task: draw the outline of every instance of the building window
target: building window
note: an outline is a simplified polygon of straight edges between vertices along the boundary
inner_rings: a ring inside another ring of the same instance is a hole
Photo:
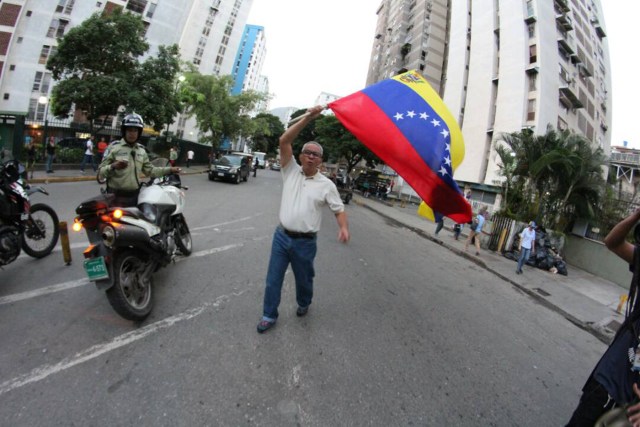
[[[529,101],[528,99],[527,114],[527,121],[531,121],[535,120],[535,116],[536,100],[534,99],[530,99]]]
[[[12,65],[10,65],[9,69],[10,71],[14,71],[16,67],[13,63]]]
[[[4,93],[3,98],[5,100],[9,100],[10,96],[10,94],[8,93]]]
[[[61,13],[70,14],[73,8],[75,0],[59,0],[58,6],[56,7],[56,11],[57,13]]]
[[[527,25],[529,39],[533,39],[535,36],[535,23],[531,23]]]
[[[68,21],[63,19],[52,19],[51,23],[47,33],[47,37],[52,38],[60,38],[64,36],[65,29],[68,24]]]
[[[43,45],[40,55],[38,63],[41,64],[46,64],[51,48],[51,47],[47,45]]]
[[[35,75],[34,82],[32,87],[32,91],[36,92],[38,91],[42,93],[48,93],[51,80],[51,73],[47,73],[38,71]]]
[[[21,6],[4,2],[0,6],[0,25],[14,27],[16,23],[21,10]]]
[[[537,48],[535,44],[529,46],[529,63],[532,64],[537,62]]]
[[[528,76],[528,80],[529,92],[532,92],[537,90],[537,73],[529,73]]]
[[[142,14],[147,4],[147,0],[129,0],[129,1],[126,6],[126,9],[136,13]]]
[[[154,13],[157,6],[157,4],[155,3],[151,3],[147,12],[146,15],[147,18],[152,18]]]
[[[26,16],[29,17],[32,15],[32,11],[30,10],[26,12]]]

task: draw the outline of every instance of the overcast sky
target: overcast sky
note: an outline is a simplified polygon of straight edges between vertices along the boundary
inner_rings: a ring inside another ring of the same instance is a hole
[[[344,96],[364,88],[377,18],[376,11],[380,0],[334,0],[312,1],[290,0],[254,0],[247,24],[264,26],[267,43],[267,54],[262,72],[269,80],[270,92],[275,95],[271,103],[271,108],[286,107],[310,107],[321,92]],[[639,112],[636,102],[640,97],[640,90],[634,79],[639,70],[633,66],[637,50],[637,29],[640,12],[640,0],[602,0],[612,67],[612,98],[613,104],[612,145],[621,145],[626,140],[635,148],[640,149],[640,133],[635,125]]]

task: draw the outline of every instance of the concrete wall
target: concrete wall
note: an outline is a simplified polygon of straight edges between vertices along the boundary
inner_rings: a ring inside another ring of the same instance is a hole
[[[564,251],[564,257],[568,265],[568,274],[571,275],[571,265],[575,266],[597,276],[618,284],[628,290],[632,276],[627,263],[607,249],[605,245],[602,243],[579,237],[569,234],[567,236]]]

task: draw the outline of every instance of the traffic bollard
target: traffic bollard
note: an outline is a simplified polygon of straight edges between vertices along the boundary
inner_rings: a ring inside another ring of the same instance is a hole
[[[72,261],[70,249],[69,238],[68,234],[67,221],[60,221],[59,224],[60,239],[62,248],[63,258],[66,265],[70,265]]]

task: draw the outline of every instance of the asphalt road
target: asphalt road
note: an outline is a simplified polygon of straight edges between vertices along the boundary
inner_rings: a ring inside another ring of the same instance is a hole
[[[280,173],[260,170],[257,177],[239,185],[208,181],[205,174],[183,177],[189,187],[186,214],[194,239],[194,254],[155,274],[155,306],[152,315],[141,325],[118,318],[102,292],[85,280],[80,257],[87,239],[81,234],[71,234],[73,264],[65,266],[60,250],[40,261],[23,256],[0,272],[0,421],[6,426],[109,425],[198,426],[202,425],[321,426],[557,426],[567,421],[578,400],[580,388],[605,347],[600,341],[483,269],[408,230],[389,224],[370,210],[351,204],[347,207],[353,240],[346,246],[337,242],[337,226],[329,211],[325,211],[316,262],[315,298],[307,317],[296,318],[293,274],[287,273],[278,325],[263,335],[256,334],[272,232],[278,220]],[[56,209],[61,219],[71,222],[76,204],[98,192],[97,182],[49,184],[50,197],[35,195],[33,202],[47,202]]]

